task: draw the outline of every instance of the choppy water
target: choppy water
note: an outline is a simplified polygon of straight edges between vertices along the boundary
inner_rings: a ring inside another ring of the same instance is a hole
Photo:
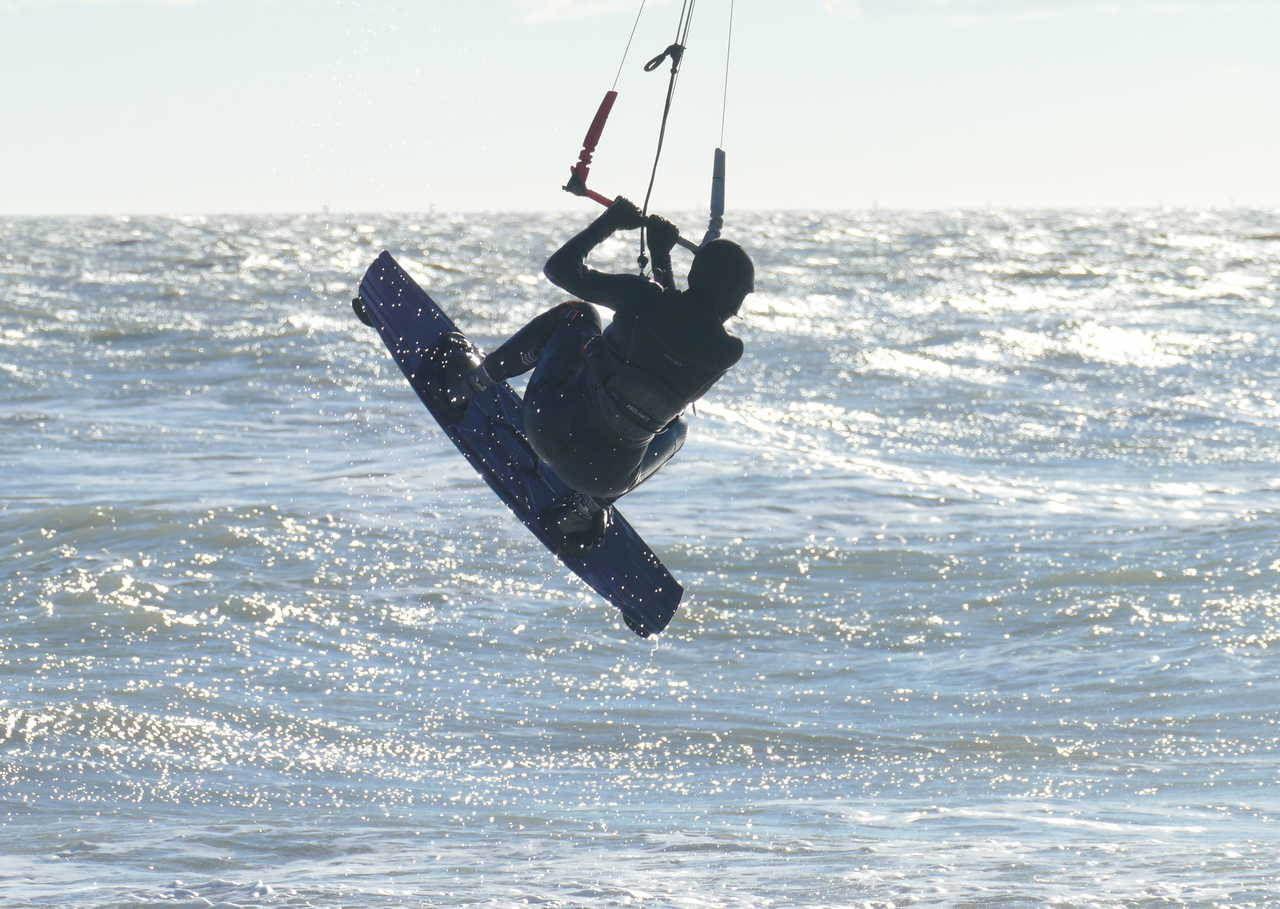
[[[700,407],[688,446],[667,472],[624,502],[624,511],[690,591],[667,634],[645,643],[552,559],[498,503],[436,429],[372,334],[351,317],[347,301],[363,267],[385,246],[487,347],[562,296],[539,278],[542,259],[590,214],[558,216],[0,219],[0,903],[13,907],[232,906],[1094,907],[1271,906],[1280,904],[1280,675],[1273,650],[1280,641],[1280,215],[1273,212],[1131,212],[778,214],[739,218],[737,236],[758,255],[759,288],[738,325],[749,355]],[[632,248],[615,241],[595,261],[627,269]]]

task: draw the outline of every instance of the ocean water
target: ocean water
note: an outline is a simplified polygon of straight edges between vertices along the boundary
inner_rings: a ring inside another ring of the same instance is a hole
[[[732,234],[757,255],[758,290],[735,325],[748,355],[699,407],[685,451],[621,507],[688,590],[668,632],[645,642],[540,547],[457,456],[348,302],[362,269],[385,247],[487,348],[563,296],[540,277],[542,260],[591,214],[0,219],[0,904],[9,907],[1057,907],[1269,907],[1280,903],[1280,212],[1138,211],[761,213],[734,218]],[[602,268],[630,269],[635,249],[615,238],[592,258]]]

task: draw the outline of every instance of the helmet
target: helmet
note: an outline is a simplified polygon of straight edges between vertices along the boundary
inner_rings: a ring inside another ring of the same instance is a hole
[[[754,290],[754,266],[749,256],[737,243],[724,239],[714,239],[701,246],[696,253],[688,274],[689,289],[709,301],[722,321],[736,315],[746,295]]]

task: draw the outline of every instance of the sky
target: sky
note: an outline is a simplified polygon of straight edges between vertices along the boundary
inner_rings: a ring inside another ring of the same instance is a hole
[[[560,190],[600,98],[613,83],[640,2],[626,0],[0,0],[0,214],[157,214],[343,211],[562,211],[586,205]],[[998,207],[1280,207],[1280,0],[1025,0],[735,0],[724,123],[729,210]],[[699,0],[696,7],[651,208],[661,211],[706,210],[713,150],[719,144],[731,0]],[[619,98],[591,169],[591,184],[603,194],[643,198],[658,132],[667,69],[645,74],[641,65],[674,38],[680,2],[648,0],[618,85]]]

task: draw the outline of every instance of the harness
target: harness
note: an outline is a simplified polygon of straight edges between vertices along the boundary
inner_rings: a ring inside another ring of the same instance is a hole
[[[699,378],[698,385],[681,392],[671,382],[632,362],[616,350],[606,337],[601,336],[591,341],[585,351],[587,387],[594,404],[611,431],[628,441],[646,442],[669,425],[695,399],[720,377],[724,371],[711,372],[698,369],[697,365],[675,355],[663,345],[660,352],[676,375]]]

